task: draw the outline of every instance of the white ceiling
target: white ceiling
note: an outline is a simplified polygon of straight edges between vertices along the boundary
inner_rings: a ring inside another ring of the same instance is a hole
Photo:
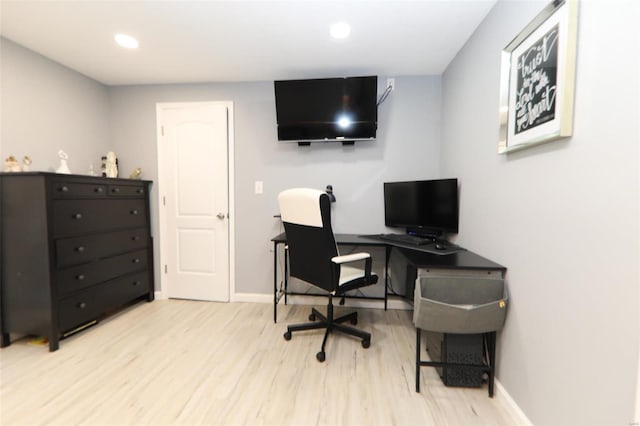
[[[425,0],[417,1],[369,0],[207,1],[174,0],[138,1],[68,1],[0,0],[0,35],[108,85],[229,81],[260,81],[280,79],[365,75],[383,75],[387,76],[441,74],[497,0]],[[118,31],[135,36],[140,42],[139,49],[132,51],[119,48],[112,39]],[[352,27],[351,36],[343,41],[329,37],[329,26],[338,21],[347,21]]]

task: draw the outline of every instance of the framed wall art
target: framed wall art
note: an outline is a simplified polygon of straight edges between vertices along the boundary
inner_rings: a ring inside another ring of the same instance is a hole
[[[500,127],[498,153],[505,153],[565,137],[571,136],[573,128],[573,113],[578,7],[578,0],[557,0],[546,6],[502,52],[500,94]]]

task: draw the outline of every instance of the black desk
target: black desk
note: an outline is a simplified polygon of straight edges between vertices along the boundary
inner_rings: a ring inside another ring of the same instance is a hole
[[[431,246],[412,245],[398,242],[379,239],[374,235],[368,236],[352,234],[335,234],[336,244],[341,245],[385,247],[385,277],[384,296],[377,297],[373,296],[346,296],[353,298],[360,298],[380,300],[384,300],[384,309],[387,310],[388,294],[388,283],[389,277],[388,272],[389,260],[393,249],[400,251],[407,260],[408,264],[417,269],[442,269],[499,271],[503,274],[507,271],[505,267],[474,253],[461,248],[457,251],[447,254],[436,254]],[[285,296],[285,304],[287,294],[298,295],[300,293],[287,293],[287,283],[288,267],[285,259],[284,278],[284,291],[278,292],[278,270],[277,266],[278,250],[278,245],[286,243],[286,236],[284,232],[271,239],[274,244],[274,322],[277,322],[277,305],[281,297]],[[320,295],[327,296],[323,294],[305,293],[306,296]]]

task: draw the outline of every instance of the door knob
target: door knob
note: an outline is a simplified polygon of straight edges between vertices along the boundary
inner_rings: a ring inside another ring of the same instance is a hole
[[[216,215],[218,219],[223,220],[225,218],[225,214],[221,212]]]

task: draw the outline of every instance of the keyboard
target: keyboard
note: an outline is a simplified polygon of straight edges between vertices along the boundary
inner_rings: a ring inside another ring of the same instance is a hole
[[[378,237],[383,240],[385,240],[403,243],[414,245],[421,245],[433,243],[431,239],[412,235],[402,234],[380,234]]]

